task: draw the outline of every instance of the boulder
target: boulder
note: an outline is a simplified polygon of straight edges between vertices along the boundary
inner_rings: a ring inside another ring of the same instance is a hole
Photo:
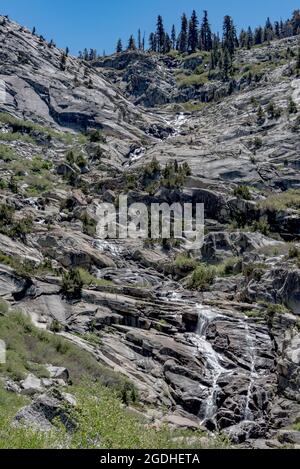
[[[76,401],[75,398],[70,399],[68,394],[66,400],[63,394],[57,392],[54,394],[43,394],[39,396],[29,405],[20,410],[15,417],[14,421],[16,425],[24,425],[28,427],[33,427],[41,431],[52,431],[54,428],[52,424],[54,419],[58,419],[65,427],[67,431],[72,432],[76,427],[76,422],[71,417],[69,412],[65,406],[66,403],[72,407]]]
[[[49,373],[50,374],[50,378],[54,379],[58,379],[63,381],[66,383],[68,382],[69,378],[69,372],[66,368],[62,367],[59,367],[51,365],[45,365],[45,367]]]
[[[31,396],[35,394],[40,393],[43,391],[42,380],[31,374],[29,374],[26,378],[20,382],[21,392],[21,394],[23,394]]]
[[[238,444],[242,443],[251,438],[255,439],[264,437],[266,434],[266,428],[265,424],[258,421],[256,422],[249,421],[245,421],[238,424],[232,426],[224,430],[224,434],[228,436],[233,443]]]
[[[287,430],[280,430],[277,435],[278,440],[282,443],[287,444],[293,444],[300,445],[300,431],[295,430],[291,430],[285,429]]]

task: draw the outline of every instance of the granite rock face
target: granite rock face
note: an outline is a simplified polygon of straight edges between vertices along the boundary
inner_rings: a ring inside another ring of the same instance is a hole
[[[7,99],[0,106],[1,153],[0,160],[2,205],[9,207],[13,215],[1,209],[0,232],[0,296],[14,308],[29,316],[37,327],[51,329],[91,354],[102,364],[128,377],[138,389],[143,413],[155,426],[167,423],[178,428],[205,428],[213,432],[224,431],[235,444],[257,447],[280,447],[283,443],[299,445],[299,432],[289,428],[299,420],[300,352],[299,319],[300,310],[299,231],[299,116],[287,113],[289,99],[300,105],[300,78],[288,74],[289,65],[282,60],[266,69],[262,79],[249,85],[240,77],[230,91],[227,83],[212,81],[197,87],[181,87],[176,78],[179,72],[195,73],[203,58],[174,58],[133,51],[102,58],[90,64],[70,56],[63,60],[63,52],[15,23],[2,19],[0,29],[0,78],[5,82]],[[204,203],[206,228],[203,243],[192,252],[187,250],[185,241],[164,243],[151,240],[102,240],[96,233],[98,203],[107,202],[112,212],[120,193],[127,193],[129,203]],[[56,383],[62,388],[69,386],[69,373],[62,364],[58,367],[47,365],[49,378],[30,376],[20,383],[7,382],[10,391],[28,395],[32,402],[16,415],[17,424],[32,424],[45,431],[53,430],[52,421],[58,418],[71,432],[75,425],[65,412],[65,404],[76,405],[71,395],[52,394]],[[269,54],[283,54],[287,47],[297,51],[296,39],[284,39],[251,51],[239,50],[235,61],[246,66],[268,63]],[[188,164],[190,171],[181,184],[174,185],[158,176],[149,166],[154,157],[161,166],[160,174],[167,163]],[[75,269],[81,276],[80,294],[73,298],[66,293],[66,275]],[[283,112],[275,119],[267,115],[267,105],[271,102]],[[257,124],[257,103],[263,106],[266,114],[263,124]],[[201,269],[214,274],[207,280],[199,277]]]

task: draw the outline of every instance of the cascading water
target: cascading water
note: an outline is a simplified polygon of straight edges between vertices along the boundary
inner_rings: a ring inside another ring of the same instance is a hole
[[[223,317],[216,311],[206,307],[197,304],[198,313],[197,336],[197,340],[198,350],[202,353],[205,358],[208,368],[211,372],[212,376],[212,384],[211,391],[205,403],[205,409],[203,422],[214,421],[218,409],[217,402],[218,396],[220,389],[218,382],[221,375],[230,373],[230,370],[228,370],[222,366],[222,357],[214,350],[212,346],[206,338],[208,328],[214,319]],[[239,321],[241,327],[245,332],[245,338],[247,346],[247,350],[250,362],[250,376],[246,399],[244,415],[244,420],[253,420],[253,415],[251,411],[250,406],[254,383],[257,376],[256,369],[256,343],[249,325],[247,316],[243,321]]]
[[[180,135],[182,127],[183,127],[188,120],[187,116],[182,112],[178,114],[177,113],[175,120],[173,119],[164,119],[166,124],[170,127],[173,128],[174,132],[168,137],[169,139]]]
[[[250,408],[250,404],[252,393],[252,391],[256,375],[255,369],[256,355],[256,349],[255,342],[252,337],[248,322],[246,317],[245,319],[245,326],[246,340],[249,352],[251,364],[250,371],[250,379],[248,388],[245,408],[244,419],[247,420],[253,420],[253,416]]]
[[[210,420],[214,420],[218,409],[217,405],[217,401],[219,390],[218,381],[221,375],[229,372],[221,365],[219,354],[215,351],[210,343],[206,339],[207,330],[210,324],[219,314],[210,309],[197,304],[198,313],[197,340],[198,348],[204,356],[209,370],[211,371],[212,377],[212,386],[210,394],[207,399],[205,405],[204,417],[203,422]]]

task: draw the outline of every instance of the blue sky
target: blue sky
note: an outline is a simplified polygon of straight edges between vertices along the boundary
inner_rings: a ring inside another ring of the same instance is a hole
[[[240,0],[100,0],[0,0],[0,14],[7,14],[13,19],[30,28],[36,26],[38,33],[44,35],[49,41],[52,37],[59,47],[69,46],[72,53],[76,54],[85,47],[97,49],[100,54],[104,50],[108,53],[112,53],[119,36],[126,45],[130,33],[135,33],[139,27],[146,32],[146,38],[155,27],[156,16],[161,13],[164,18],[166,27],[171,28],[172,23],[179,24],[179,18],[184,10],[189,15],[194,8],[201,16],[204,9],[208,9],[210,21],[215,31],[221,31],[223,15],[228,14],[233,17],[238,28],[258,25],[264,22],[268,15],[273,20],[289,17],[292,11],[300,7],[300,0],[251,0],[247,2]]]

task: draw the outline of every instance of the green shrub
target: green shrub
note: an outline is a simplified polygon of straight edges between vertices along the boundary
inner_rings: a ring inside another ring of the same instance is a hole
[[[29,217],[24,217],[23,219],[16,221],[14,219],[14,213],[15,213],[14,209],[6,204],[0,204],[0,233],[4,234],[10,237],[24,239],[28,233],[32,232],[33,224],[33,220]]]
[[[208,288],[213,282],[216,276],[216,272],[215,268],[208,266],[204,264],[200,264],[194,271],[189,281],[189,287],[192,289],[203,290]]]
[[[225,276],[230,276],[234,275],[235,271],[237,270],[237,266],[240,262],[240,258],[236,257],[232,257],[227,259],[222,263],[223,264],[218,265],[217,270],[218,275]],[[241,272],[241,269],[239,269],[239,272]]]
[[[259,232],[266,236],[268,236],[270,233],[270,226],[266,219],[265,218],[261,218],[257,221],[254,221],[254,222],[252,226],[252,231],[255,232]]]
[[[0,144],[0,159],[6,162],[9,162],[13,160],[17,157],[15,153],[11,148],[6,145],[2,144]]]
[[[243,264],[242,272],[245,277],[249,279],[253,279],[257,281],[260,281],[265,272],[266,268],[264,264],[258,263],[250,263],[246,264]]]
[[[88,235],[92,237],[94,237],[96,233],[96,230],[97,224],[96,220],[89,216],[87,212],[86,212],[81,216],[81,220],[83,224],[83,232]]]
[[[265,114],[263,110],[262,106],[259,106],[257,113],[257,123],[260,127],[261,126],[264,124],[265,120]]]
[[[248,187],[243,185],[240,185],[234,189],[234,195],[239,198],[246,200],[251,200],[251,195],[250,191]]]
[[[182,271],[183,272],[189,272],[196,269],[198,263],[196,259],[186,254],[179,254],[176,258],[174,262],[174,267]]]
[[[63,327],[59,321],[55,319],[51,322],[49,329],[50,331],[54,333],[58,333],[62,332],[63,328]]]
[[[288,108],[288,113],[290,114],[294,114],[298,112],[297,104],[294,102],[292,98],[289,99]]]
[[[161,167],[159,163],[156,158],[153,158],[151,162],[147,164],[143,167],[143,177],[146,178],[151,178],[156,175],[161,173]]]
[[[14,208],[6,204],[1,204],[0,207],[0,224],[1,226],[5,226],[9,225],[13,223],[14,209]]]
[[[270,102],[267,107],[266,110],[269,118],[272,119],[277,119],[281,116],[281,112],[280,108],[275,107],[274,103]]]
[[[168,188],[179,188],[183,187],[187,177],[191,175],[191,169],[187,163],[180,165],[176,160],[167,164],[163,170],[162,175],[161,185]]]
[[[292,245],[289,249],[288,257],[291,259],[300,258],[300,251],[298,247],[294,245]]]
[[[99,130],[92,130],[88,133],[88,137],[90,141],[90,142],[95,143],[101,142],[102,143],[106,143],[106,139],[102,132],[98,129]]]
[[[62,281],[62,291],[64,295],[68,300],[72,300],[79,299],[81,298],[82,290],[84,284],[81,278],[80,272],[79,269],[72,269],[68,272],[64,273]]]
[[[37,156],[33,157],[29,164],[29,169],[35,173],[40,173],[44,171],[48,171],[52,169],[53,165],[51,161],[45,160],[41,157],[39,156]]]
[[[8,182],[5,180],[1,178],[0,179],[0,190],[4,190],[8,188]]]

